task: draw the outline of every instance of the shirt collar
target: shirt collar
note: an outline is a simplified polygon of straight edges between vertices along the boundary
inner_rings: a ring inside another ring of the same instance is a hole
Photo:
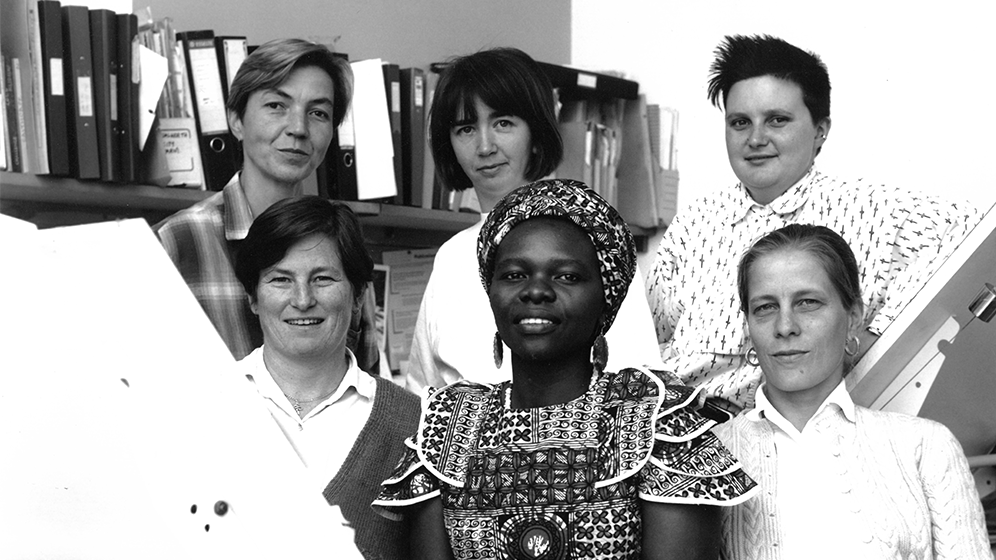
[[[760,204],[754,201],[746,187],[740,182],[731,193],[730,205],[732,214],[731,218],[734,223],[745,219],[752,208],[761,208],[768,207],[775,214],[785,214],[794,212],[800,208],[807,202],[811,189],[811,184],[819,178],[821,174],[817,171],[814,164],[802,178],[785,192],[767,205]]]
[[[775,424],[788,433],[796,432],[793,425],[778,412],[767,398],[764,389],[766,383],[762,383],[755,393],[755,408],[751,409],[744,413],[748,420],[756,422],[768,420]],[[855,421],[855,406],[846,388],[846,384],[842,380],[827,397],[814,414],[812,418],[816,418],[826,409],[832,406],[840,410],[845,418],[852,423]],[[788,431],[786,427],[792,427],[792,432]],[[808,428],[812,420],[806,424]]]
[[[246,237],[254,218],[246,196],[240,182],[240,173],[236,173],[223,189],[224,207],[224,223],[226,239],[231,241],[242,240]]]
[[[325,408],[333,405],[347,395],[351,389],[364,399],[370,400],[374,398],[376,387],[376,378],[359,369],[355,356],[350,350],[346,348],[347,358],[347,368],[343,378],[334,393],[327,398],[318,406],[306,415],[305,419],[316,414]],[[247,359],[252,358],[255,362],[255,367],[247,377],[255,386],[261,396],[272,401],[293,417],[292,410],[289,400],[283,393],[266,368],[263,358],[263,347],[255,349]]]

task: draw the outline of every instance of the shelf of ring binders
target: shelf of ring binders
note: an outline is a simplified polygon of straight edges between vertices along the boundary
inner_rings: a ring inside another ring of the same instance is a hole
[[[7,213],[12,204],[18,203],[22,210],[29,205],[40,209],[51,206],[104,208],[106,214],[126,216],[149,214],[165,216],[190,206],[216,193],[215,192],[145,185],[121,185],[7,172],[0,172],[0,212]],[[455,233],[477,222],[480,214],[418,208],[367,201],[348,201],[350,206],[364,225]]]

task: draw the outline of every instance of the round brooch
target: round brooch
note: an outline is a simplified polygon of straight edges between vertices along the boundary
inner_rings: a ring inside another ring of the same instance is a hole
[[[566,548],[568,540],[568,527],[566,521],[556,514],[532,512],[509,516],[500,520],[501,532],[500,543],[504,556],[540,560],[562,560],[566,558]]]

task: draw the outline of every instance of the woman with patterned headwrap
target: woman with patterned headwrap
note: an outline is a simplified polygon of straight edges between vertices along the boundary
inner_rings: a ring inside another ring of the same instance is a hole
[[[627,226],[612,207],[580,182],[555,180],[527,184],[503,198],[489,215],[478,238],[478,268],[496,320],[495,361],[502,361],[502,341],[511,349],[512,380],[492,385],[460,381],[425,396],[419,432],[407,441],[408,452],[373,505],[387,516],[411,515],[415,558],[639,558],[716,558],[720,546],[718,506],[738,504],[753,495],[755,484],[711,432],[710,405],[697,410],[697,390],[668,382],[663,373],[639,369],[604,372],[607,354],[604,335],[610,328],[635,271],[635,244]]]

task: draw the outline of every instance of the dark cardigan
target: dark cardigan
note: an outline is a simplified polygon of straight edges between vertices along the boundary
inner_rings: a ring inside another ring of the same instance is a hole
[[[355,531],[355,543],[367,560],[384,559],[407,559],[409,555],[408,523],[402,521],[391,521],[379,515],[372,509],[371,504],[381,491],[381,483],[393,472],[404,452],[404,440],[416,433],[421,413],[420,399],[415,395],[382,378],[377,378],[377,387],[370,415],[341,468],[322,493],[330,505],[339,505],[344,516]]]

